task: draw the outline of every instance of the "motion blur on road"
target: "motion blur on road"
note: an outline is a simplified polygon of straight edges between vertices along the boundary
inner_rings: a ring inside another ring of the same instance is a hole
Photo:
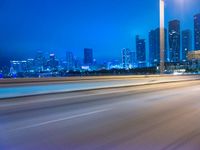
[[[111,87],[104,89],[93,89],[80,91],[66,92],[50,94],[38,94],[27,96],[4,98],[0,99],[0,150],[200,150],[200,99],[199,95],[200,91],[200,80],[190,80],[186,81],[158,83],[154,84],[120,87]],[[0,87],[5,89],[5,86]]]

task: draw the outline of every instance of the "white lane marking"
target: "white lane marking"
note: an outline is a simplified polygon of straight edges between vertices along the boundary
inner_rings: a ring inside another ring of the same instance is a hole
[[[34,128],[47,125],[49,124],[56,123],[62,121],[73,119],[87,116],[103,112],[111,110],[111,108],[108,108],[106,109],[97,110],[93,111],[84,113],[70,116],[63,118],[61,118],[53,120],[43,122],[27,126],[19,128],[12,130],[13,131],[22,130],[32,128]]]

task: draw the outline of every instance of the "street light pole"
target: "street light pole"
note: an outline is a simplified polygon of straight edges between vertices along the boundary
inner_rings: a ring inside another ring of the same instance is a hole
[[[165,16],[164,18],[165,14],[164,7],[165,3],[164,5],[164,0],[160,0],[160,74],[164,74],[165,68],[165,63],[164,65],[165,57],[165,31],[164,27],[165,19],[164,20]]]

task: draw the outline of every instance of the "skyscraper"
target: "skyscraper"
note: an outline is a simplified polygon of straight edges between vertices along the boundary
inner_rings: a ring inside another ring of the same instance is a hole
[[[122,48],[122,65],[123,69],[129,69],[130,67],[130,60],[131,62],[130,57],[130,50],[128,48],[124,48],[123,50]]]
[[[149,60],[151,65],[155,65],[154,64],[156,60],[156,41],[155,37],[156,39],[155,30],[151,30],[149,33]]]
[[[197,13],[194,17],[194,43],[195,41],[194,46],[195,50],[200,50],[200,12],[198,15]]]
[[[45,58],[42,52],[40,51],[38,51],[35,57],[34,62],[35,70],[38,71],[43,71],[44,70],[44,66]]]
[[[77,58],[75,58],[74,61],[74,69],[76,70],[80,70],[81,66],[81,61]]]
[[[12,69],[9,69],[13,71],[11,73],[12,75],[15,71],[15,73],[26,72],[27,70],[27,61],[10,61],[10,68]]]
[[[59,62],[57,59],[56,61],[55,54],[50,54],[50,57],[48,63],[47,61],[47,66],[48,66],[50,70],[51,68],[51,71],[57,70],[58,68]]]
[[[93,49],[87,48],[86,48],[84,50],[84,65],[88,65],[89,66],[93,64]]]
[[[153,66],[159,65],[160,61],[160,28],[156,28],[158,29],[152,30],[149,32],[149,56],[150,64]],[[164,38],[165,42],[165,60],[166,62],[168,57],[167,48],[167,31],[165,28],[165,40]]]
[[[74,56],[72,52],[66,52],[66,69],[69,70],[74,70],[75,63]]]
[[[190,34],[192,34],[190,30],[183,30],[182,33],[182,61],[186,61],[187,60],[187,56],[188,52],[192,49],[192,44],[191,46],[192,42],[192,35]]]
[[[131,51],[130,54],[130,62],[131,68],[134,68],[136,65],[136,52],[135,51]]]
[[[146,63],[146,48],[145,39],[140,39],[139,35],[137,35],[136,38],[136,48],[137,58],[138,66],[141,67],[145,67]]]
[[[30,73],[32,71],[33,73],[34,69],[34,59],[28,59],[27,62],[27,69]]]
[[[171,62],[176,62],[174,63],[180,62],[180,21],[178,20],[172,20],[174,21],[170,21],[169,24],[169,58]]]

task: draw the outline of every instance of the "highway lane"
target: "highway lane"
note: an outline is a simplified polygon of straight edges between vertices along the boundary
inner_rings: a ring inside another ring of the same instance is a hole
[[[0,87],[20,86],[29,85],[34,86],[32,85],[37,85],[54,84],[73,83],[82,82],[104,81],[113,80],[118,80],[131,79],[129,80],[136,79],[154,78],[162,78],[169,77],[170,75],[134,75],[129,75],[123,76],[117,75],[115,76],[89,76],[71,77],[63,77],[45,78],[20,78],[12,79],[14,78],[8,79],[1,79],[0,82]],[[194,77],[199,75],[192,75]]]
[[[176,76],[168,75],[170,76],[165,75],[167,76],[145,76],[147,77],[139,76],[134,76],[120,77],[116,76],[110,77],[105,77],[102,79],[99,77],[93,77],[89,78],[89,77],[85,80],[70,81],[70,80],[61,82],[53,81],[50,79],[45,82],[39,82],[41,80],[34,79],[38,82],[31,83],[32,82],[25,83],[21,83],[19,82],[23,79],[16,80],[20,83],[15,83],[16,81],[14,80],[8,80],[13,82],[14,83],[5,84],[6,83],[0,81],[0,99],[4,98],[8,98],[22,96],[42,94],[52,93],[65,92],[70,92],[80,90],[78,91],[83,90],[98,89],[111,87],[128,86],[146,84],[150,84],[164,82],[170,82],[186,80],[193,80],[200,79],[200,77],[198,76]],[[24,79],[25,81],[29,81],[28,79]],[[59,77],[57,80],[61,80]]]
[[[200,81],[192,81],[186,82],[154,85],[125,88],[117,88],[102,90],[94,90],[83,92],[66,93],[51,95],[45,95],[3,100],[0,101],[0,149],[7,150],[80,150],[158,150],[200,150],[200,100],[199,96],[200,88]]]

